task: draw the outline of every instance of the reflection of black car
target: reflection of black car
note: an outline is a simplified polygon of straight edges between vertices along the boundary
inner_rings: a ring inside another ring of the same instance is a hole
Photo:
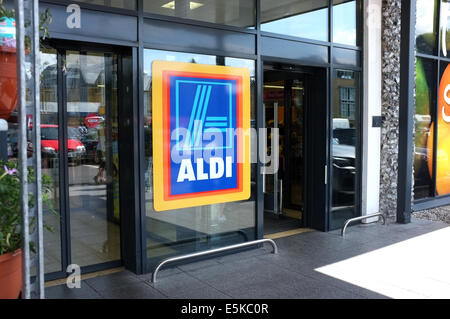
[[[333,141],[332,145],[333,157],[333,199],[334,205],[341,206],[349,206],[354,205],[356,186],[356,171],[355,154],[356,156],[355,147],[355,128],[350,128],[348,129],[337,129],[333,130]]]
[[[356,132],[354,128],[338,128],[333,130],[333,135],[334,139],[336,139],[339,145],[348,145],[355,146],[356,144]]]

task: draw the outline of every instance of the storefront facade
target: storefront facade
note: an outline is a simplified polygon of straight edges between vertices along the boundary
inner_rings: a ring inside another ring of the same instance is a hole
[[[414,208],[418,210],[445,205],[450,202],[449,196],[448,177],[449,172],[448,163],[447,136],[448,116],[448,71],[447,67],[450,60],[447,51],[449,46],[448,25],[448,14],[449,10],[447,1],[417,1],[416,44],[416,68],[415,132],[414,187]]]
[[[148,0],[126,1],[49,1],[40,2],[41,10],[49,9],[53,17],[50,34],[41,53],[41,116],[43,173],[51,177],[54,184],[52,196],[59,218],[47,213],[46,222],[56,231],[45,234],[46,280],[64,277],[68,266],[77,263],[84,273],[122,265],[137,273],[149,273],[165,258],[262,238],[270,233],[268,225],[279,231],[302,227],[325,231],[339,228],[349,218],[378,211],[378,194],[365,185],[379,184],[379,175],[371,176],[366,167],[380,156],[369,153],[369,140],[379,135],[379,125],[372,123],[372,116],[379,116],[378,105],[368,109],[365,100],[375,92],[368,89],[371,80],[362,72],[366,62],[373,58],[366,50],[372,29],[379,30],[381,21],[369,25],[363,12],[379,17],[381,6],[370,12],[370,2],[334,0],[312,1],[283,1],[247,0],[225,1]],[[159,154],[155,148],[164,133],[155,129],[155,61],[188,63],[194,67],[222,66],[224,70],[241,69],[249,73],[249,125],[257,133],[251,136],[251,164],[249,168],[249,195],[244,199],[157,210],[154,197],[160,191],[154,177]],[[9,121],[9,157],[14,159],[14,129],[17,124],[13,113]],[[293,224],[287,228],[281,226],[286,219]],[[268,174],[275,161],[278,169]]]

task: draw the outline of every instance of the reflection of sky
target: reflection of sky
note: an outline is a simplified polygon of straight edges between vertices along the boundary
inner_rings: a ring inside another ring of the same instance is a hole
[[[288,35],[324,41],[328,41],[328,9],[321,9],[270,22],[264,23],[261,26],[262,30],[275,33]],[[350,1],[339,5],[335,5],[333,9],[334,35],[334,42],[351,45],[356,45],[356,1]]]
[[[214,56],[198,54],[187,53],[179,52],[172,52],[146,49],[144,52],[144,73],[151,75],[152,66],[152,62],[158,60],[166,61],[187,62],[189,63],[194,61],[198,64],[209,64],[216,65],[216,57]]]
[[[55,65],[57,64],[56,53],[48,53],[40,52],[40,59],[41,73],[47,66],[51,65]]]
[[[198,64],[203,64],[216,65],[216,56],[197,54],[192,53],[174,52],[146,49],[144,52],[144,73],[151,76],[152,62],[158,60],[168,61],[185,62],[189,63],[194,62]],[[226,57],[225,62],[226,66],[243,67],[249,69],[251,76],[254,76],[255,70],[255,64],[253,60]]]
[[[333,6],[333,41],[337,43],[345,44],[350,45],[356,45],[356,1],[353,1]]]
[[[417,0],[416,23],[416,34],[419,35],[433,32],[434,8],[434,1],[426,0]],[[442,9],[445,10],[446,3],[442,3]]]
[[[290,17],[261,24],[261,30],[264,31],[287,35],[295,36],[312,39],[326,41],[328,40],[328,9],[322,9]]]

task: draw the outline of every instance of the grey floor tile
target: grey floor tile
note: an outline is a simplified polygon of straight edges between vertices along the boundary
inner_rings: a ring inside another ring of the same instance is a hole
[[[237,299],[290,299],[297,298],[297,293],[295,290],[285,286],[278,286],[268,287],[258,283],[239,287],[227,291],[227,294]]]
[[[251,258],[253,257],[268,254],[267,249],[263,248],[259,248],[255,249],[252,249],[247,251],[236,253],[221,257],[217,258],[217,262],[222,263],[226,263],[231,262],[238,261]],[[270,246],[266,247],[271,249],[271,247]]]
[[[213,287],[205,286],[206,287],[195,289],[189,289],[175,290],[170,292],[167,297],[171,299],[228,299],[232,298],[232,297],[219,291]]]
[[[213,258],[215,259],[210,259],[202,261],[190,263],[180,266],[176,267],[178,268],[182,271],[190,271],[204,268],[219,264],[219,258]]]
[[[371,298],[382,299],[387,297],[378,294],[371,291],[345,282],[325,275],[317,271],[316,268],[327,265],[327,263],[316,260],[305,260],[297,257],[276,255],[274,256],[263,256],[259,258],[267,262],[276,264],[281,269],[289,270],[289,271],[297,273],[302,276],[318,280],[325,284],[329,285],[360,296],[362,298]],[[295,279],[296,277],[289,273],[286,278],[291,279]]]
[[[361,297],[361,298],[372,299],[389,299],[389,297],[379,294],[375,292],[346,282],[338,279],[327,276],[319,272],[315,271],[310,273],[311,278],[318,280],[323,283],[332,287],[346,291]]]
[[[166,299],[167,297],[163,294],[144,282],[141,281],[130,284],[122,286],[101,291],[100,293],[103,298],[108,299]]]
[[[69,288],[65,285],[61,285],[50,287],[45,289],[45,295],[46,299],[97,299],[102,297],[89,286],[83,283],[83,280],[81,283],[81,288]]]
[[[220,291],[227,293],[228,291],[245,286],[249,286],[258,284],[266,286],[276,286],[283,282],[287,283],[294,277],[301,277],[301,275],[285,269],[280,268],[273,264],[263,262],[257,258],[253,258],[246,261],[236,262],[232,264],[226,264],[221,268],[211,269],[209,274],[202,274],[198,271],[193,275]]]
[[[220,280],[224,280],[228,281],[232,278],[239,278],[247,276],[251,276],[255,274],[257,270],[253,267],[258,266],[259,261],[256,257],[252,257],[247,259],[231,262],[223,263],[216,265],[200,269],[189,271],[187,273],[196,278],[203,281],[207,282],[213,280],[215,281]]]
[[[141,282],[137,276],[127,271],[116,273],[104,276],[101,276],[85,280],[84,282],[96,291],[99,292],[116,288],[119,288],[123,286],[129,286],[129,285]]]
[[[279,254],[275,255],[271,253],[272,248],[268,245],[261,248],[171,268],[162,269],[155,284],[151,283],[151,274],[138,276],[126,271],[106,276],[88,279],[82,282],[82,289],[69,289],[64,286],[50,287],[46,291],[49,298],[179,298],[187,299],[198,298],[330,298],[368,298],[375,299],[388,297],[338,279],[320,273],[317,268],[338,262],[438,230],[449,226],[445,224],[413,219],[412,223],[407,225],[391,224],[384,226],[379,224],[363,225],[356,225],[348,229],[346,238],[340,237],[340,230],[325,233],[314,231],[277,239]]]
[[[172,275],[172,276],[157,279],[156,283],[147,283],[162,293],[168,296],[175,295],[180,292],[191,290],[204,289],[209,286],[207,284],[193,277],[186,273],[182,272],[182,273]]]
[[[177,267],[173,267],[171,268],[162,268],[162,269],[158,271],[157,278],[157,280],[168,277],[178,274],[183,273],[183,271]],[[150,282],[152,281],[152,273],[147,273],[149,274],[138,275],[137,278],[143,281]]]
[[[362,296],[337,287],[326,284],[318,280],[310,278],[304,278],[300,280],[293,280],[289,283],[288,287],[296,292],[296,298],[307,299],[364,299]]]

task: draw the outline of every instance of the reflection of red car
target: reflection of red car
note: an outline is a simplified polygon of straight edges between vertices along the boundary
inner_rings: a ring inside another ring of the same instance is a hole
[[[41,127],[41,140],[42,154],[43,158],[56,158],[59,150],[58,135],[58,125],[42,124]],[[79,138],[80,138],[79,133],[77,129],[72,127],[68,127],[68,141],[67,139],[68,154],[67,154],[69,161],[72,161],[76,163],[80,163],[82,159],[85,155],[86,151],[85,147]]]

